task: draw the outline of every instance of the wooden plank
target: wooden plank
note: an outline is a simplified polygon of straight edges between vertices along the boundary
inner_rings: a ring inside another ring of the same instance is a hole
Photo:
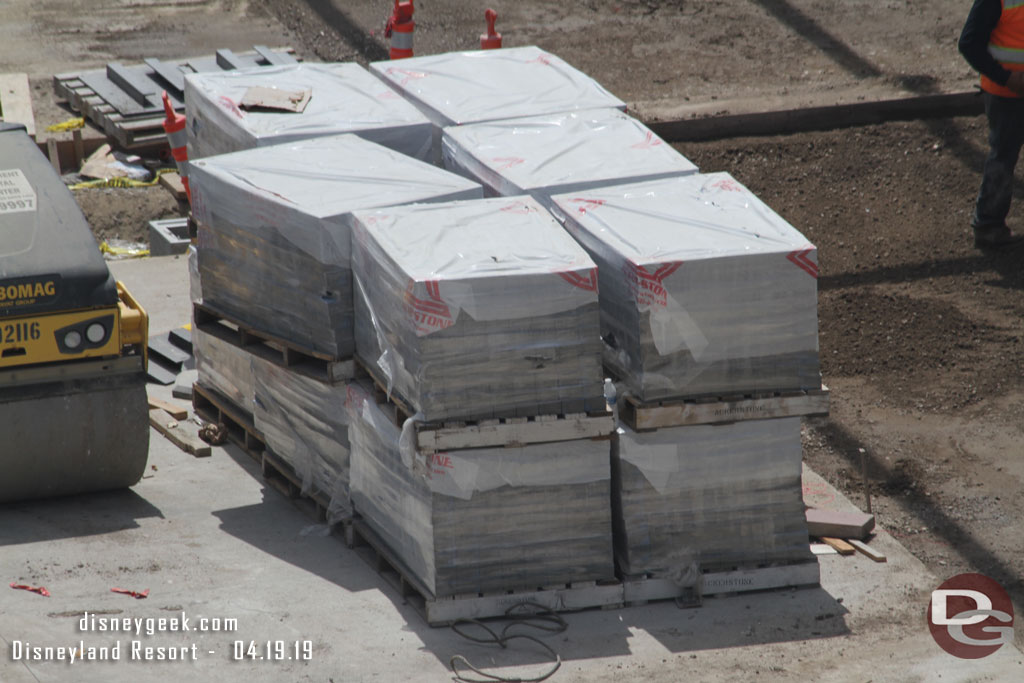
[[[257,53],[270,65],[285,65],[299,63],[287,52],[277,52],[263,45],[254,45],[253,50]]]
[[[810,543],[810,549],[813,555],[831,555],[838,554],[838,551],[833,547],[825,543]]]
[[[181,449],[197,457],[207,457],[211,455],[212,451],[211,447],[199,439],[198,435],[179,426],[186,423],[181,423],[167,415],[161,409],[151,409],[149,413],[150,424],[169,440]]]
[[[220,49],[216,51],[216,60],[217,64],[221,69],[230,70],[245,68],[246,64],[240,59],[229,49]]]
[[[433,452],[514,444],[526,444],[594,438],[611,435],[615,429],[614,417],[609,413],[601,416],[575,415],[560,418],[528,421],[524,418],[514,418],[483,424],[433,428],[427,426],[417,433],[417,442],[420,450]]]
[[[9,73],[0,75],[0,119],[10,123],[18,123],[24,125],[29,136],[35,141],[36,135],[36,130],[28,76],[24,73]]]
[[[887,562],[886,556],[859,540],[851,539],[849,542],[854,548],[876,562],[883,563]]]
[[[160,175],[159,184],[169,191],[176,200],[186,200],[187,196],[180,175],[176,172],[169,172]]]
[[[858,512],[847,512],[807,508],[806,515],[809,535],[820,538],[863,539],[867,537],[875,525],[874,515]]]
[[[641,431],[676,426],[724,423],[748,420],[798,416],[823,416],[829,414],[829,390],[824,386],[820,389],[790,392],[779,392],[775,396],[724,397],[717,399],[666,401],[644,403],[627,394],[620,403],[620,418],[634,430]]]
[[[148,397],[148,404],[151,409],[156,409],[164,411],[176,420],[185,420],[188,416],[188,409],[179,405],[153,397]]]
[[[840,538],[822,537],[821,541],[831,547],[837,552],[842,555],[851,555],[856,552],[855,547]]]
[[[118,62],[109,62],[106,66],[106,76],[113,83],[119,87],[133,99],[144,106],[154,105],[160,103],[160,97],[157,84],[146,76],[124,66]]]
[[[47,155],[54,169],[59,176],[62,172],[59,151],[56,139],[52,137],[47,140]]]
[[[165,63],[155,58],[146,58],[142,61],[152,69],[159,78],[163,80],[165,85],[174,90],[167,94],[183,98],[185,84],[184,83],[184,73],[177,67],[173,65]]]
[[[796,564],[753,568],[743,568],[730,571],[710,572],[702,574],[700,595],[746,592],[779,588],[815,585],[820,584],[820,570],[817,561]],[[695,591],[695,587],[681,587],[671,579],[639,577],[623,579],[624,599],[627,605],[650,601],[691,597]]]

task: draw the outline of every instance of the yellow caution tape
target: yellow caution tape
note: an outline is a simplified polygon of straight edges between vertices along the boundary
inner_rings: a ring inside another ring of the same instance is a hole
[[[45,127],[47,132],[60,132],[77,129],[84,127],[84,118],[72,118],[59,123]]]
[[[81,182],[69,186],[69,189],[73,190],[99,188],[111,188],[109,187],[124,188],[149,187],[157,184],[160,176],[166,173],[177,172],[177,169],[160,169],[155,172],[153,179],[148,181],[142,181],[120,176],[104,179],[99,179]]]
[[[113,255],[129,257],[145,257],[150,255],[150,250],[147,248],[111,246],[105,240],[98,246],[101,252]]]

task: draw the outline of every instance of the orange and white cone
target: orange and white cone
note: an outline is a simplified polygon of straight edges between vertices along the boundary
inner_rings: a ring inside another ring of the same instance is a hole
[[[385,30],[385,36],[391,39],[389,56],[391,60],[413,57],[413,35],[415,24],[413,20],[414,6],[413,0],[395,0],[395,5],[392,16],[388,20]]]
[[[180,178],[190,204],[191,204],[191,196],[188,178],[189,169],[187,148],[186,117],[176,112],[169,99],[167,92],[163,90],[162,97],[166,117],[162,124],[167,136],[172,155],[175,160]]]

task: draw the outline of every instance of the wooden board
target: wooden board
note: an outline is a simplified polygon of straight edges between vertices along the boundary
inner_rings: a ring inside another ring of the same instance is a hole
[[[398,591],[403,600],[412,605],[431,626],[448,625],[460,619],[480,619],[504,615],[509,608],[527,602],[536,603],[557,612],[576,611],[593,608],[614,608],[623,606],[622,584],[616,581],[603,584],[594,582],[572,583],[523,591],[456,596],[448,598],[436,598],[406,570],[375,533],[359,520],[354,519],[348,533],[349,544],[391,585]]]
[[[829,414],[829,390],[825,385],[819,389],[779,392],[761,392],[754,394],[642,402],[630,395],[625,395],[620,402],[620,419],[635,431],[642,431],[666,427],[705,424],[728,423],[737,421],[799,416],[824,416]]]
[[[816,561],[787,565],[735,569],[730,571],[718,571],[703,573],[699,595],[704,596],[719,594],[735,593],[791,587],[818,585],[820,581],[820,566]],[[671,580],[645,577],[623,579],[624,602],[628,605],[642,604],[652,600],[677,599],[690,599],[696,591],[691,587],[681,587]]]
[[[169,191],[175,199],[180,201],[187,200],[187,195],[182,181],[180,175],[176,172],[168,172],[160,175],[159,180],[159,184]]]
[[[847,512],[808,508],[806,514],[809,535],[821,538],[825,537],[845,539],[865,539],[874,527],[875,523],[873,515],[860,512]]]
[[[472,448],[503,446],[518,446],[537,443],[610,437],[615,429],[614,419],[611,413],[590,414],[586,413],[563,415],[543,415],[531,418],[513,418],[485,420],[474,423],[464,423],[451,425],[425,424],[417,426],[417,443],[420,451],[433,452]]]
[[[856,551],[854,546],[839,538],[823,537],[821,539],[823,543],[828,545],[841,555],[853,555]]]
[[[36,131],[29,82],[26,73],[0,74],[0,119],[9,123],[18,123],[24,125],[30,137],[35,141]]]
[[[183,407],[158,398],[148,397],[148,404],[151,409],[156,409],[164,411],[173,418],[177,420],[185,420],[188,416],[188,409]]]
[[[852,538],[849,542],[855,549],[876,562],[883,563],[887,562],[886,556],[861,541]]]
[[[191,426],[187,422],[181,423],[169,416],[162,409],[154,409],[149,411],[149,418],[150,424],[174,444],[184,451],[198,457],[207,457],[211,455],[212,451],[211,447],[200,439]]]

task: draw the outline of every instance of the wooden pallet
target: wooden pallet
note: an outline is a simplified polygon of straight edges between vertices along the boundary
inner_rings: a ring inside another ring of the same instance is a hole
[[[628,606],[639,606],[651,601],[671,599],[684,606],[698,606],[703,597],[794,587],[813,586],[820,584],[820,568],[816,560],[791,564],[709,571],[703,572],[700,588],[682,587],[669,579],[657,578],[643,575],[622,577],[623,601]]]
[[[641,401],[627,393],[619,402],[619,414],[622,421],[635,431],[646,431],[666,427],[705,424],[729,423],[739,421],[797,416],[827,416],[829,412],[829,389],[824,385],[819,389],[745,393],[710,397],[671,399],[648,402]]]
[[[386,582],[398,591],[403,600],[415,608],[430,626],[444,626],[461,619],[478,619],[503,616],[510,607],[528,602],[538,604],[558,612],[576,611],[593,608],[608,609],[622,607],[622,584],[617,581],[601,583],[591,581],[538,588],[533,590],[518,590],[495,593],[465,595],[437,598],[408,570],[372,529],[356,516],[346,531],[346,539],[349,545],[375,569]]]
[[[291,341],[251,328],[240,321],[205,304],[193,304],[193,322],[198,329],[228,343],[232,344],[279,366],[319,381],[333,383],[349,380],[356,376],[355,362],[351,359],[336,359],[327,354],[308,349]]]
[[[254,46],[254,50],[236,54],[228,50],[217,50],[217,55],[167,62],[148,57],[142,65],[124,66],[116,62],[108,63],[106,70],[54,75],[54,88],[58,98],[66,100],[69,106],[97,125],[123,149],[139,151],[166,147],[166,135],[162,127],[164,116],[160,95],[165,90],[177,112],[184,111],[184,76],[189,73],[198,73],[273,64],[295,63],[294,50],[289,47],[269,49],[264,46]]]
[[[429,453],[474,448],[517,447],[532,444],[572,440],[610,438],[616,428],[611,411],[577,413],[545,414],[523,417],[488,418],[414,423],[418,451]],[[416,412],[409,402],[394,392],[388,392],[386,382],[372,365],[363,362],[356,358],[357,376],[372,379],[374,390],[374,399],[394,423],[399,427]]]
[[[224,425],[227,430],[227,438],[248,454],[261,465],[266,446],[262,436],[255,427],[252,415],[214,389],[195,383],[193,387],[193,404],[194,412],[208,422]]]
[[[327,497],[319,493],[302,493],[302,479],[292,466],[277,455],[268,447],[261,455],[261,470],[265,481],[284,495],[290,499],[316,521],[323,524],[340,525],[344,528],[352,521],[348,518],[329,521],[330,501]],[[346,540],[349,533],[346,531]]]

